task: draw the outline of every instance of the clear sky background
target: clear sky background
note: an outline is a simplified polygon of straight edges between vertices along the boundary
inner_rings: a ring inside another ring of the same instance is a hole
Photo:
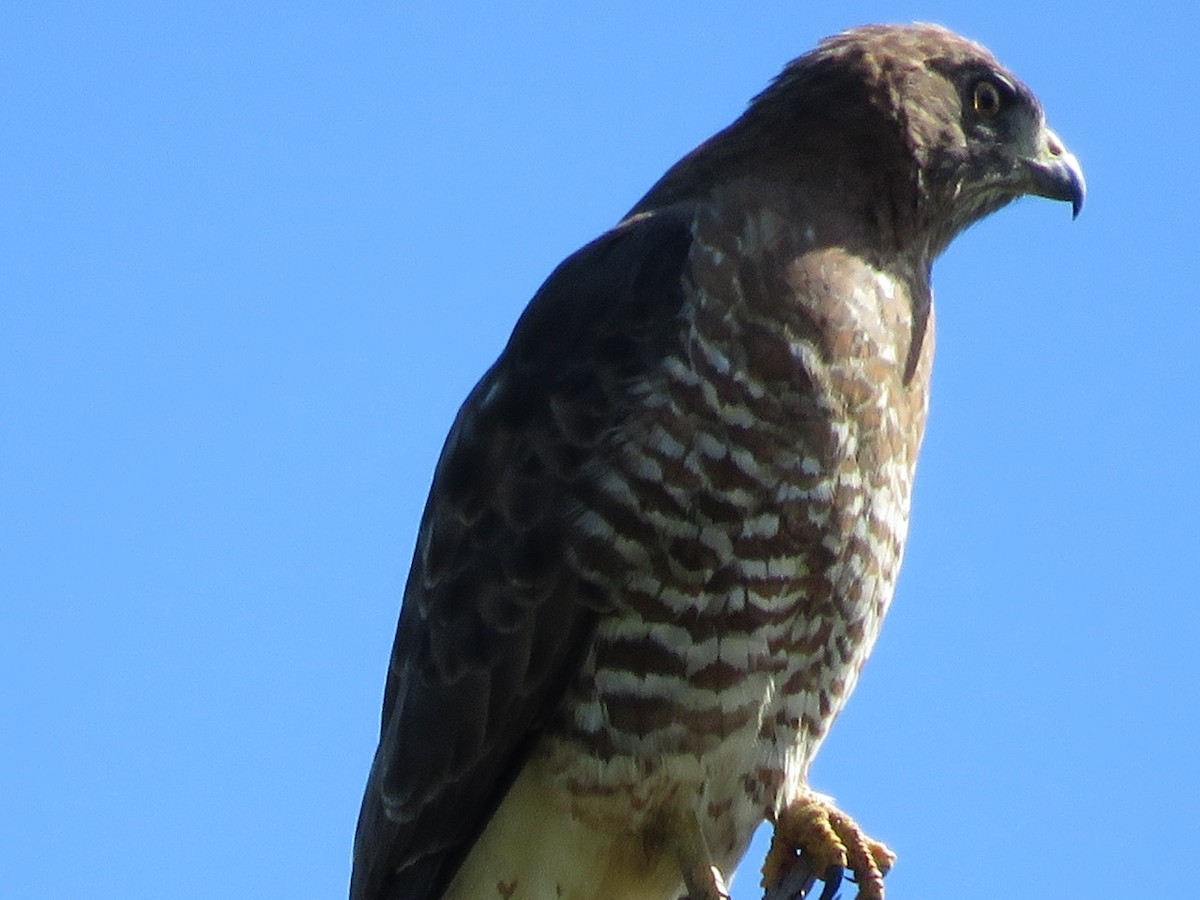
[[[900,853],[889,898],[1188,897],[1200,840],[1200,613],[1196,571],[1200,555],[1200,299],[1197,278],[1200,14],[1194,4],[898,2],[786,3],[58,3],[8,3],[0,14],[0,895],[16,898],[334,898],[344,895],[355,816],[374,745],[387,651],[431,470],[457,406],[500,349],[529,296],[560,259],[616,221],[671,162],[734,117],[782,64],[826,34],[867,21],[937,20],[986,43],[1035,90],[1088,174],[1091,194],[1077,223],[1065,205],[1027,199],[960,237],[935,269],[940,326],[932,413],[918,480],[909,550],[895,605],[862,683],[816,764],[813,781]],[[757,898],[758,843],[734,888],[737,900]]]

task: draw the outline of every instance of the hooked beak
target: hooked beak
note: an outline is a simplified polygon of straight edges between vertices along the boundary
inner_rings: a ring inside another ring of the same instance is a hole
[[[1083,204],[1086,192],[1086,184],[1082,170],[1075,156],[1069,152],[1056,134],[1047,127],[1043,127],[1037,155],[1024,161],[1030,180],[1030,192],[1046,198],[1072,202],[1073,218],[1078,216]]]

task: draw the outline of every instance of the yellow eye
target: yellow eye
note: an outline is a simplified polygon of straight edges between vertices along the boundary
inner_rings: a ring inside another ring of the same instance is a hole
[[[976,114],[985,119],[990,119],[994,117],[1000,112],[1002,105],[1002,98],[1000,90],[994,82],[988,79],[982,79],[974,85],[972,93],[972,105]]]

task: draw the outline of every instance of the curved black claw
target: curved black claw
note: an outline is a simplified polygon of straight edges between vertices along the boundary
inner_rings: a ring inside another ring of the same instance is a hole
[[[820,896],[819,900],[834,900],[837,891],[842,881],[844,870],[842,866],[834,865],[828,868],[824,874],[822,879],[825,883],[825,887]]]
[[[764,896],[764,900],[813,900],[812,892],[819,877],[814,871],[810,857],[802,850],[795,863]],[[829,867],[820,879],[825,884],[818,900],[835,900],[836,893],[842,882],[844,870],[841,866],[834,865]]]

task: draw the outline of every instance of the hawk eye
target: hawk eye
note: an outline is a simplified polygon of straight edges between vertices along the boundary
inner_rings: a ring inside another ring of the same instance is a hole
[[[972,89],[971,101],[974,112],[983,119],[990,119],[995,117],[1001,110],[1004,104],[1005,97],[1008,93],[1007,86],[1002,86],[990,78],[983,78],[976,82]]]

